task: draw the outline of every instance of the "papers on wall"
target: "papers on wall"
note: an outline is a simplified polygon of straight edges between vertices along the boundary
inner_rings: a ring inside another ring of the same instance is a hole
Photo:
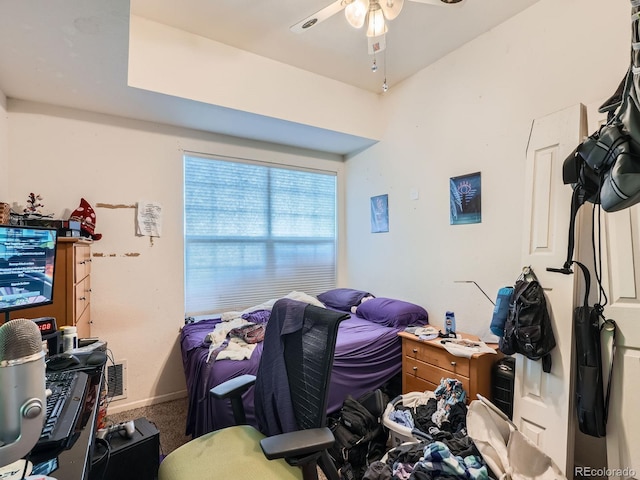
[[[162,230],[162,208],[160,204],[156,202],[143,201],[139,201],[137,205],[136,228],[137,235],[141,236],[160,237]]]

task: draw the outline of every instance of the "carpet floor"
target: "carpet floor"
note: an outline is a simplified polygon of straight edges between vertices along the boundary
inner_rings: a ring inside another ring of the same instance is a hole
[[[190,436],[185,435],[188,401],[186,397],[185,398],[129,410],[114,414],[109,414],[107,409],[106,424],[111,425],[126,421],[133,420],[140,418],[145,418],[156,427],[159,432],[160,450],[161,455],[166,455],[191,439]]]

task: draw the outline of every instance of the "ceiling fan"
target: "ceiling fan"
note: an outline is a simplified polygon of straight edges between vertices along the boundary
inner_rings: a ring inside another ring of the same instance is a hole
[[[339,12],[345,9],[345,17],[351,26],[358,29],[366,25],[366,33],[368,44],[368,53],[373,56],[373,62],[370,70],[375,73],[378,69],[376,54],[386,50],[386,39],[387,27],[386,22],[395,19],[403,8],[404,0],[336,0],[317,12],[290,27],[293,32],[301,33],[311,28]],[[420,3],[439,6],[460,7],[468,0],[409,0]],[[386,75],[386,59],[384,65],[384,80],[382,86],[383,93],[388,90]]]
[[[395,19],[402,9],[405,0],[337,0],[322,9],[298,22],[290,27],[293,32],[301,33],[311,28],[344,9],[348,21],[353,27],[360,28],[367,24],[367,36],[372,37],[379,36],[387,32],[385,21]],[[460,7],[468,0],[409,0],[418,3],[447,7]]]

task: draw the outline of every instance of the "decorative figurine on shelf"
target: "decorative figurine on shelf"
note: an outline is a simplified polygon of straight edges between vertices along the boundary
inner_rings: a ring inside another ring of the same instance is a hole
[[[89,203],[82,197],[80,204],[71,214],[69,220],[72,220],[80,222],[81,236],[89,238],[95,241],[101,240],[102,236],[100,233],[95,233],[96,217],[95,211]]]
[[[23,210],[24,213],[28,215],[42,215],[38,208],[44,207],[44,204],[40,203],[43,197],[39,194],[30,193],[27,202],[27,206]]]

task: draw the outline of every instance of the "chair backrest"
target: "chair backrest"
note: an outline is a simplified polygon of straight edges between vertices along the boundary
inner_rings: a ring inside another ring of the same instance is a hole
[[[339,323],[349,316],[346,314],[287,299],[281,299],[274,304],[265,335],[263,351],[257,376],[255,394],[255,409],[259,429],[268,436],[290,431],[325,426],[328,392]]]

